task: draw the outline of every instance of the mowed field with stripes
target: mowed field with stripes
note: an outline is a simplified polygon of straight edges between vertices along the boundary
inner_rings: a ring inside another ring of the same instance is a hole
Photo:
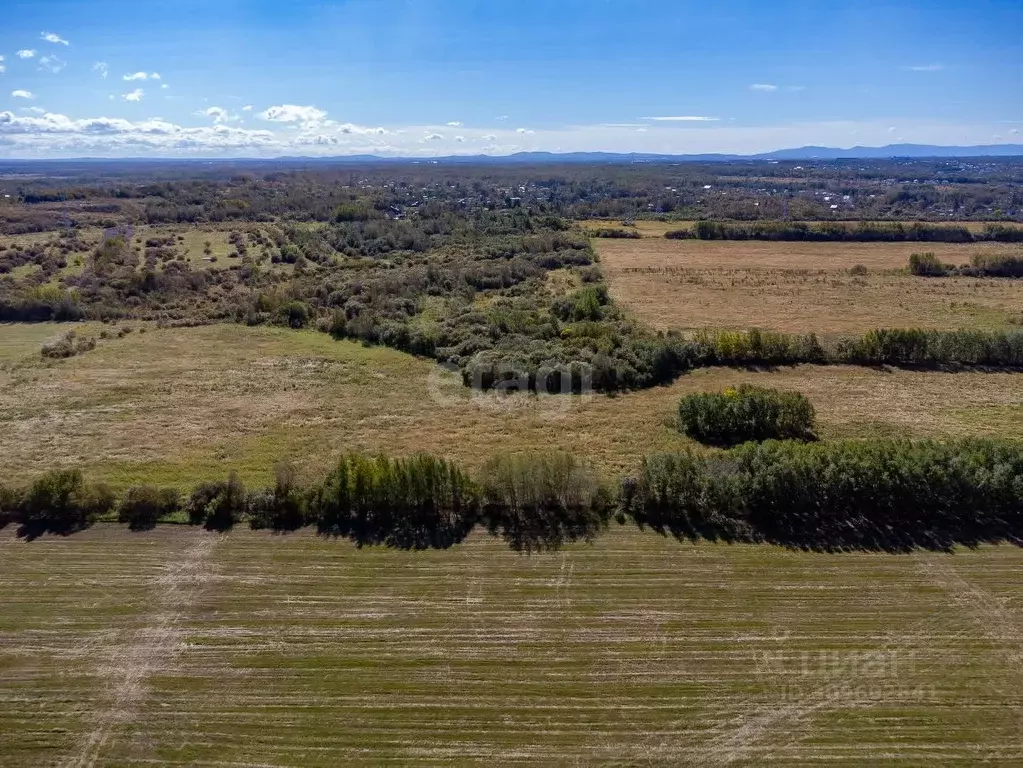
[[[692,545],[631,528],[614,528],[591,544],[574,544],[556,553],[523,556],[481,533],[449,551],[408,552],[365,548],[304,533],[284,537],[238,529],[226,535],[169,525],[142,534],[104,523],[78,535],[24,541],[5,529],[0,539],[0,766],[19,766],[722,765],[1018,765],[1023,763],[1023,550],[991,546],[952,554],[811,554],[764,546]]]

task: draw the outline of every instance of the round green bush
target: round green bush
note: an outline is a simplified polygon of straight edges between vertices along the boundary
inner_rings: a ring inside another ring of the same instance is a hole
[[[700,442],[713,445],[730,446],[750,441],[777,439],[814,440],[815,414],[812,404],[802,394],[744,384],[715,393],[698,393],[685,396],[679,404],[679,426],[683,433]]]

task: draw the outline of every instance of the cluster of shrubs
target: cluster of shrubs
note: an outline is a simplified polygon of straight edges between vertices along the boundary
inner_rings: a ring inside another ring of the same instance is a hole
[[[1010,542],[1023,545],[1023,443],[996,440],[926,441],[877,440],[815,443],[782,442],[748,443],[727,453],[709,454],[690,452],[650,456],[637,475],[622,482],[621,508],[640,524],[682,538],[772,543],[808,549],[907,551],[914,548],[946,549],[957,543]]]
[[[446,548],[462,540],[479,524],[517,550],[553,549],[566,541],[592,537],[608,523],[614,508],[613,493],[588,469],[570,455],[496,456],[473,477],[448,460],[424,454],[395,459],[352,453],[342,456],[326,477],[304,485],[291,464],[279,465],[272,486],[249,491],[234,473],[225,480],[200,483],[187,497],[172,488],[133,486],[119,498],[103,485],[88,484],[79,470],[49,472],[22,490],[0,487],[0,527],[12,522],[21,525],[25,535],[34,536],[44,532],[71,533],[92,525],[99,517],[114,515],[133,530],[150,529],[162,520],[182,522],[222,531],[247,521],[252,528],[291,531],[312,525],[321,535],[347,538],[361,545],[380,544],[403,549]]]
[[[669,231],[664,236],[669,239],[801,241],[888,242],[917,242],[969,243],[989,241],[1004,242],[1023,242],[1023,228],[988,224],[982,232],[971,232],[966,226],[917,222],[907,224],[896,222],[860,222],[853,226],[838,222],[816,222],[758,221],[747,222],[707,220],[696,222],[692,227]]]
[[[20,286],[13,283],[7,286],[0,284],[0,322],[69,322],[83,319],[86,313],[77,291],[63,289],[53,285],[35,286]]]
[[[815,334],[789,334],[765,331],[755,328],[747,331],[721,331],[699,332],[693,338],[696,359],[700,365],[785,365],[801,363],[825,363],[829,356]]]
[[[63,533],[71,533],[88,527],[101,515],[107,513],[114,507],[116,500],[114,493],[106,485],[87,483],[79,469],[51,471],[40,477],[28,487],[23,489],[0,488],[0,526],[13,522],[20,524],[28,536],[48,531]]]
[[[634,229],[618,228],[601,228],[587,231],[587,235],[591,237],[614,239],[639,239],[641,235],[638,230]]]
[[[97,343],[94,337],[81,337],[73,329],[62,334],[58,339],[45,343],[41,349],[41,354],[44,358],[57,359],[65,359],[93,350]]]
[[[742,383],[738,388],[728,388],[721,392],[693,393],[681,398],[678,413],[680,430],[690,437],[703,443],[722,446],[731,446],[750,441],[776,439],[815,440],[815,411],[808,399],[801,394]]]
[[[996,254],[974,254],[969,265],[958,266],[942,262],[933,252],[911,254],[908,265],[910,273],[918,276],[933,277],[957,276],[1019,278],[1023,277],[1023,254],[1016,255],[995,253]]]

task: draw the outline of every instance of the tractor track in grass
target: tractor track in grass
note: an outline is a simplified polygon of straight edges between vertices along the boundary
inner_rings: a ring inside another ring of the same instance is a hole
[[[194,601],[205,588],[213,575],[211,557],[219,537],[204,531],[195,531],[188,547],[177,560],[170,560],[154,583],[152,609],[145,617],[142,625],[123,642],[105,648],[107,663],[101,667],[99,675],[105,682],[105,706],[94,713],[93,725],[82,741],[77,752],[62,763],[65,768],[92,768],[97,765],[105,748],[114,740],[119,727],[131,722],[138,713],[147,695],[147,681],[153,674],[166,671],[171,667],[182,640],[183,632],[181,625]]]

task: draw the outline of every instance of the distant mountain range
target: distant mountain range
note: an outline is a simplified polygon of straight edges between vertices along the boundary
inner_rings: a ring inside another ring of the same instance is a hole
[[[755,156],[760,159],[796,160],[801,159],[830,159],[851,158],[880,159],[901,157],[906,158],[938,158],[1016,156],[1023,155],[1023,145],[1017,144],[960,146],[947,146],[908,144],[893,144],[880,147],[872,147],[858,146],[846,149],[811,146],[782,150]]]
[[[460,155],[430,158],[414,157],[386,157],[370,155],[302,156],[271,158],[209,158],[199,159],[163,158],[86,158],[35,160],[0,160],[0,167],[8,167],[46,163],[80,162],[97,163],[218,163],[291,163],[314,164],[405,163],[434,164],[522,164],[567,163],[593,164],[606,163],[749,161],[790,161],[809,160],[921,158],[967,158],[1023,156],[1023,144],[948,146],[909,144],[893,144],[879,147],[855,146],[847,149],[816,146],[807,146],[749,155],[717,153],[693,154],[674,154],[587,152],[556,153],[548,152],[522,152],[505,156],[483,155]]]
[[[561,153],[539,152],[525,152],[504,156],[456,156],[419,161],[426,162],[433,160],[447,162],[511,162],[534,163],[545,162],[590,163],[613,162],[682,162],[748,160],[814,160],[916,158],[954,158],[1023,156],[1023,144],[1013,144],[964,146],[948,146],[905,144],[894,144],[880,147],[858,146],[846,149],[817,146],[807,146],[750,155],[716,153],[675,155],[668,154],[592,152]]]

